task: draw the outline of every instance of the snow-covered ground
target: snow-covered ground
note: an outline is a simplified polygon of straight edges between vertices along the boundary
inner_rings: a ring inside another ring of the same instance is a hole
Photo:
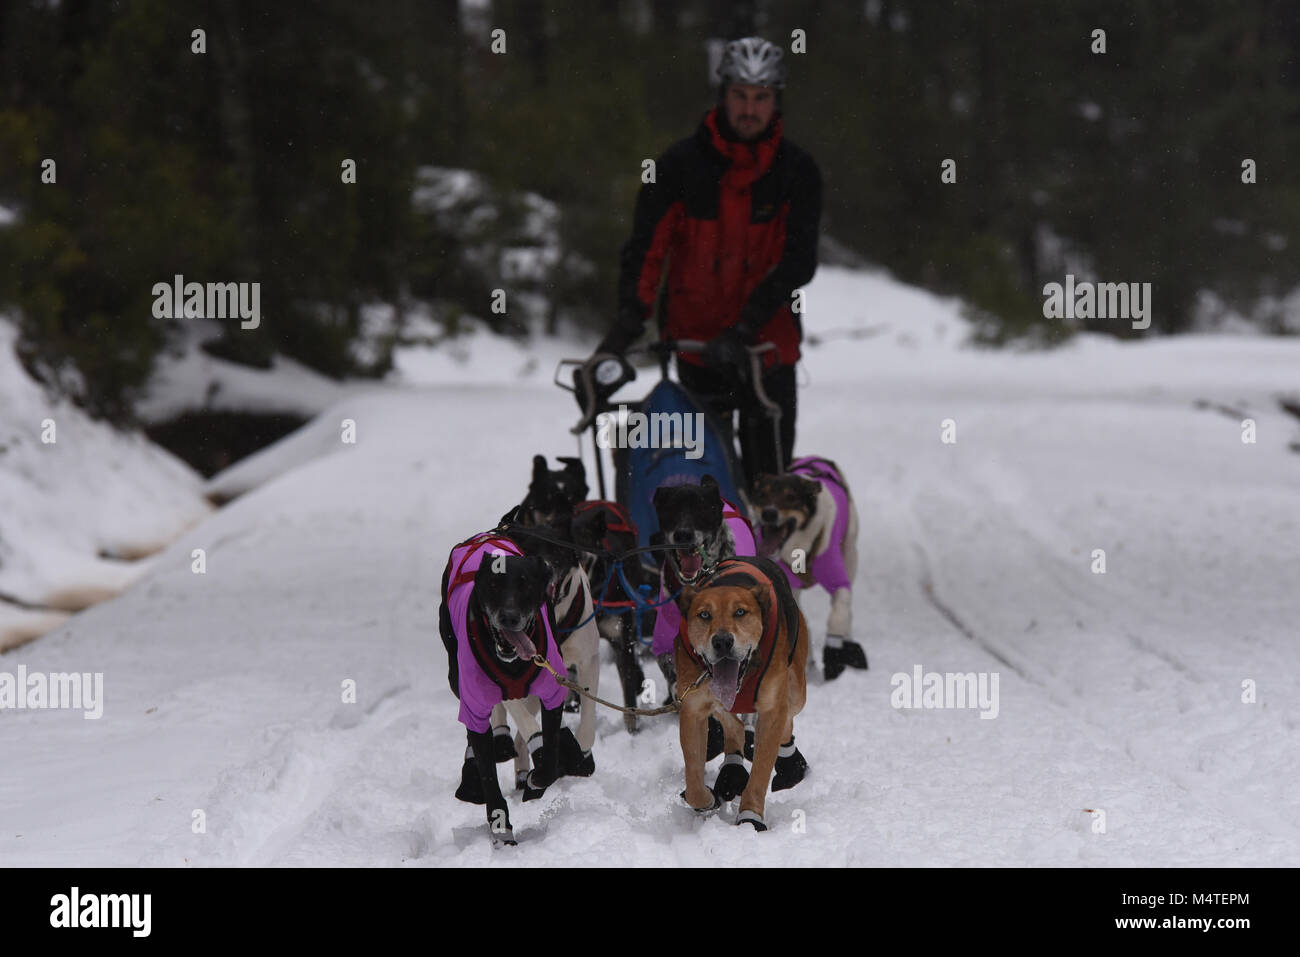
[[[15,329],[7,317],[0,316],[0,650],[59,624],[70,610],[77,610],[123,590],[149,569],[147,555],[171,542],[183,529],[209,514],[201,478],[186,465],[137,434],[119,432],[88,417],[68,401],[53,399],[29,378],[14,354]]]
[[[573,454],[573,399],[549,384],[554,355],[591,347],[542,346],[532,364],[513,346],[481,339],[455,379],[346,395],[301,431],[215,479],[212,486],[246,493],[179,538],[128,593],[77,616],[52,634],[0,659],[0,671],[104,673],[104,717],[31,709],[0,714],[0,749],[15,772],[0,778],[0,861],[11,864],[318,865],[1300,865],[1300,588],[1300,456],[1287,449],[1298,430],[1275,398],[1300,386],[1300,342],[1250,337],[1202,337],[1124,344],[1088,336],[1047,355],[965,350],[958,306],[873,275],[824,268],[809,289],[808,329],[823,342],[806,350],[796,451],[835,458],[850,480],[862,519],[854,623],[872,669],[813,686],[795,732],[813,770],[796,789],[768,797],[769,834],[733,827],[734,809],[700,823],[680,804],[682,761],[672,718],[649,719],[633,738],[613,711],[599,714],[594,778],[561,781],[538,803],[511,802],[518,848],[491,850],[481,809],[453,799],[464,743],[436,629],[439,575],[452,544],[490,525],[525,492],[533,453]],[[891,706],[891,675],[925,671],[999,674],[998,717],[984,720],[977,710],[903,710]],[[815,594],[804,605],[820,645],[828,602]],[[617,696],[614,666],[606,660],[600,687]],[[1243,444],[1241,417],[1254,418],[1257,442]],[[945,419],[956,425],[956,444],[940,441]],[[357,704],[341,702],[346,681],[356,681]],[[1105,549],[1106,573],[1094,574],[1094,549]],[[648,389],[652,372],[626,389],[634,397]],[[356,444],[342,442],[345,418],[355,423]],[[197,548],[206,550],[206,573],[192,571]]]

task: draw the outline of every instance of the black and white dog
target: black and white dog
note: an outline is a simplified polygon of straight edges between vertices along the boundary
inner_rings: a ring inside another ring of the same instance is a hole
[[[541,714],[540,747],[532,776],[525,782],[524,801],[540,797],[559,775],[559,748],[564,690],[535,660],[537,655],[562,670],[564,664],[549,620],[548,593],[552,586],[552,573],[543,558],[525,555],[517,544],[504,537],[485,532],[457,545],[452,551],[442,578],[439,632],[449,657],[448,683],[460,703],[459,719],[467,728],[467,748],[456,798],[485,806],[494,844],[515,844],[505,799],[498,783],[490,720],[491,712],[503,702],[538,694],[545,709]]]
[[[585,498],[588,488],[581,459],[561,457],[564,468],[550,471],[545,456],[535,455],[531,480],[524,501],[501,519],[504,526],[520,526],[512,534],[528,554],[544,558],[552,572],[551,598],[556,637],[568,668],[569,677],[592,694],[599,694],[599,636],[588,579],[576,551],[565,545],[573,540],[572,521],[574,507]],[[498,761],[515,758],[516,788],[523,788],[533,752],[543,744],[537,718],[541,706],[534,696],[523,701],[505,703],[493,710],[492,723]],[[594,759],[591,752],[595,736],[595,704],[590,698],[571,694],[566,709],[580,714],[576,737],[566,728],[560,734],[560,773],[586,777],[594,772]],[[517,731],[511,742],[505,713],[512,717]]]
[[[823,659],[824,679],[833,680],[847,668],[867,669],[867,660],[862,646],[851,638],[852,587],[857,573],[859,517],[843,473],[833,461],[811,455],[794,461],[786,474],[756,476],[750,494],[752,512],[756,520],[758,552],[765,557],[781,563],[796,595],[815,584],[821,586],[832,599]]]
[[[550,525],[531,526],[541,537],[534,537],[525,529],[516,530],[515,535],[528,553],[544,559],[550,571],[552,584],[549,596],[554,624],[554,633],[571,679],[594,695],[599,694],[599,634],[588,580],[575,550],[557,543],[571,541],[570,521],[561,519]],[[565,775],[586,777],[594,773],[595,704],[591,697],[570,694],[570,698],[579,697],[577,734],[564,727],[559,732],[559,772]],[[514,737],[516,789],[525,789],[530,763],[536,768],[538,748],[545,746],[543,730],[537,723],[542,704],[534,694],[523,699],[502,702],[517,730]]]

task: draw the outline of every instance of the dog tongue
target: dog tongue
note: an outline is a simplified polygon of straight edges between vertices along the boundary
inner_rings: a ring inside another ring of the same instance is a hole
[[[725,709],[730,710],[738,693],[739,685],[740,662],[729,658],[720,660],[712,666],[712,675],[709,687],[711,691]]]
[[[695,552],[679,553],[679,562],[683,574],[688,578],[693,577],[698,573],[702,565],[702,558]]]
[[[767,557],[773,557],[778,553],[780,546],[780,530],[778,526],[760,526],[757,544],[760,555]]]
[[[520,657],[530,661],[536,654],[536,649],[526,633],[518,631],[503,630],[502,633],[512,645]]]

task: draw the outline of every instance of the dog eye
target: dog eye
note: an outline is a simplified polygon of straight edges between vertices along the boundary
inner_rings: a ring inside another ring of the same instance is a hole
[[[698,617],[702,620],[711,620],[711,615],[708,610],[702,610]]]
[[[746,610],[744,607],[735,609],[734,613],[734,617],[741,617],[746,614]]]

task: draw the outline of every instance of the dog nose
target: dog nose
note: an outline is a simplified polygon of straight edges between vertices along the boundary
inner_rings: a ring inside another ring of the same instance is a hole
[[[694,540],[694,532],[683,530],[677,530],[672,533],[672,544],[691,544]]]
[[[499,620],[503,629],[511,631],[523,631],[524,615],[512,612],[504,612],[500,615]]]
[[[734,647],[734,638],[732,634],[727,632],[721,632],[714,635],[711,640],[712,646],[716,654],[722,656],[729,655],[732,651]]]
[[[779,513],[774,507],[766,507],[762,509],[760,518],[762,523],[772,525],[776,524],[779,519]]]

